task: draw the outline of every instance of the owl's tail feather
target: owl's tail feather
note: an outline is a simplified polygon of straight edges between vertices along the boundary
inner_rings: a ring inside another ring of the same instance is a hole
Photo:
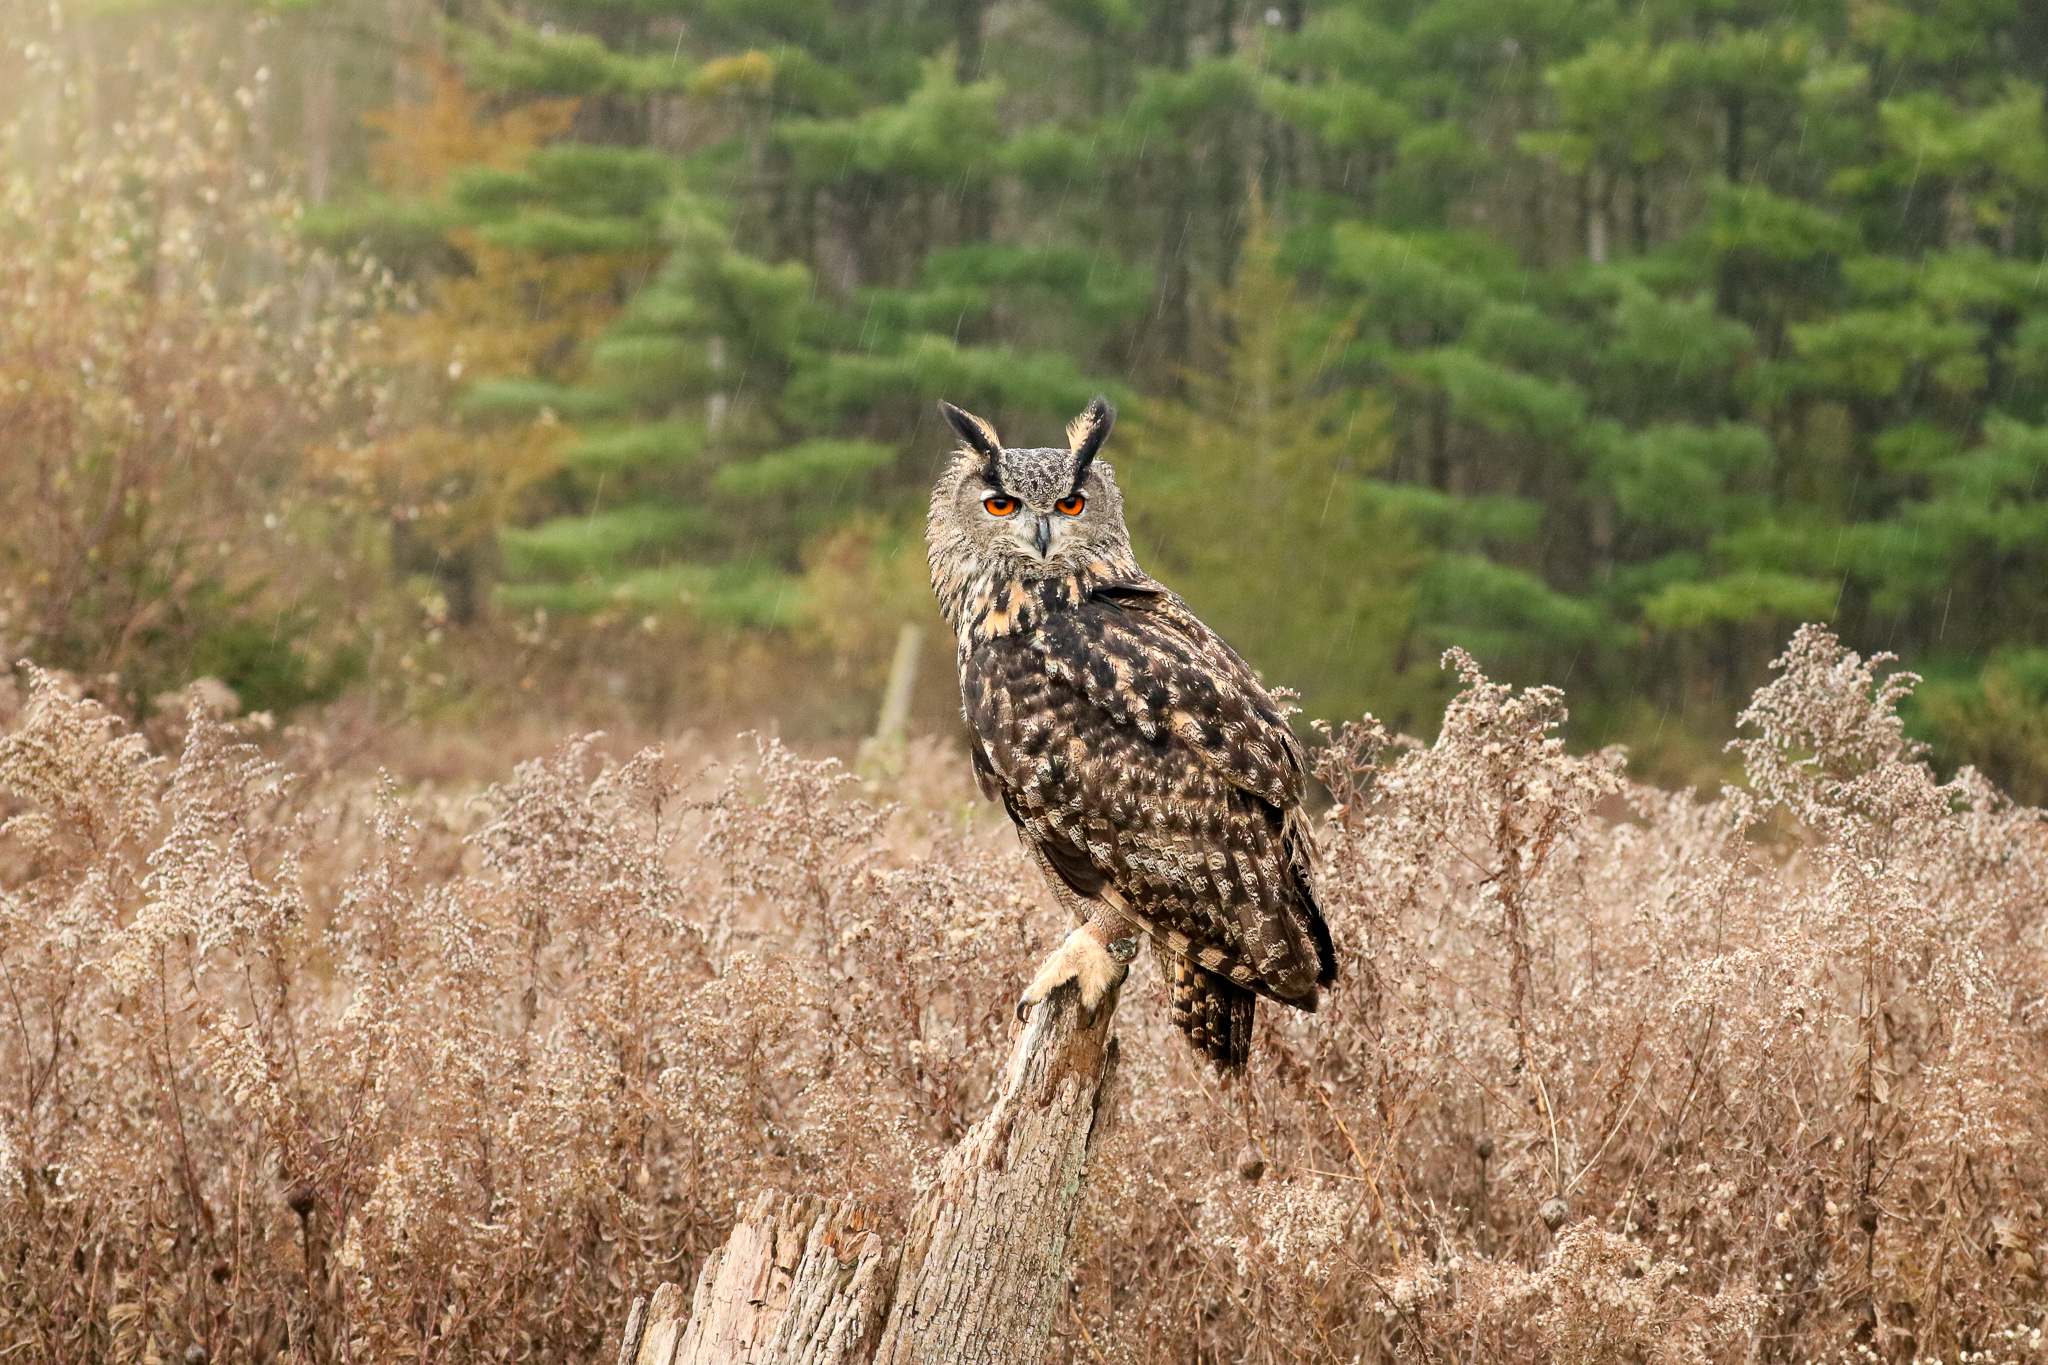
[[[1172,997],[1173,1023],[1186,1034],[1192,1046],[1225,1075],[1242,1074],[1248,1062],[1257,997],[1252,991],[1237,986],[1224,978],[1203,970],[1184,958],[1175,955]]]

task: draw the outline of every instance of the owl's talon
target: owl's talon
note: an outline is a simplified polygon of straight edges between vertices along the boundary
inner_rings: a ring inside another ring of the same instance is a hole
[[[1128,963],[1136,954],[1136,938],[1127,936],[1108,948],[1085,926],[1071,932],[1060,948],[1050,955],[1018,1000],[1016,1010],[1020,1022],[1026,1019],[1030,1010],[1067,981],[1077,982],[1084,1018],[1092,1021],[1095,1010],[1126,975]]]

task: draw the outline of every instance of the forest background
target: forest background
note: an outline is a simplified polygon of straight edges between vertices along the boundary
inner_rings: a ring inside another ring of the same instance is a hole
[[[1457,643],[1499,678],[1567,686],[1574,743],[1629,742],[1639,774],[1664,781],[1719,776],[1733,715],[1798,621],[1825,620],[1854,648],[1894,651],[1925,676],[1910,721],[1946,764],[1974,762],[2024,801],[2048,797],[2048,228],[2048,12],[2018,0],[1338,0],[861,0],[35,5],[9,0],[0,84],[10,132],[0,227],[0,483],[14,530],[0,547],[0,634],[8,654],[71,670],[132,715],[201,674],[269,713],[345,696],[385,717],[627,719],[648,730],[778,718],[786,733],[826,743],[864,732],[900,625],[936,624],[922,580],[922,501],[949,445],[932,406],[941,395],[992,418],[1012,442],[1045,442],[1097,390],[1124,410],[1110,453],[1128,491],[1142,559],[1317,717],[1361,714],[1428,734],[1452,688],[1435,659]],[[953,701],[931,666],[919,723],[944,727]]]
[[[898,631],[935,622],[921,560],[922,503],[951,443],[933,407],[945,396],[1038,443],[1102,390],[1142,559],[1319,719],[1321,891],[1341,970],[1319,1014],[1261,1010],[1251,1081],[1224,1092],[1175,1033],[1157,955],[1137,961],[1117,1021],[1121,1060],[1047,1358],[1078,1362],[2048,1360],[2048,825],[2048,499],[2048,6],[2030,0],[651,0],[308,0],[274,4],[0,0],[0,995],[0,1357],[47,1362],[609,1359],[631,1297],[695,1272],[757,1191],[858,1195],[889,1231],[989,1099],[1019,986],[1068,929],[1000,812],[975,802],[935,635],[901,763],[835,764],[873,722]]]

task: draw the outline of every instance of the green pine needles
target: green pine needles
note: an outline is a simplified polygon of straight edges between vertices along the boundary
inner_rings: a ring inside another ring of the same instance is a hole
[[[1789,629],[1814,618],[1982,699],[1992,651],[2048,648],[2037,584],[2048,561],[2039,479],[2048,442],[2048,125],[2042,112],[2048,29],[2032,5],[1661,0],[1640,6],[1543,0],[1502,9],[1456,0],[1292,0],[1269,9],[1211,2],[780,6],[656,0],[618,10],[538,4],[471,15],[448,48],[485,118],[521,135],[439,145],[434,175],[384,175],[385,199],[315,216],[326,239],[362,244],[433,298],[477,281],[577,323],[494,366],[469,353],[445,403],[471,438],[558,421],[491,511],[491,535],[450,535],[431,572],[476,575],[476,599],[523,610],[678,612],[775,629],[803,618],[805,556],[852,524],[907,535],[946,443],[930,405],[947,396],[1036,441],[1098,388],[1114,392],[1143,445],[1123,451],[1166,574],[1223,619],[1274,681],[1303,686],[1312,708],[1425,715],[1410,667],[1456,643],[1509,677],[1571,684],[1579,738],[1644,737],[1668,718],[1713,744]],[[1225,564],[1268,579],[1232,586]]]

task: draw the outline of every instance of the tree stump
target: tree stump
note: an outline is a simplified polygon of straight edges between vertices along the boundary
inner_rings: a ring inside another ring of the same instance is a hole
[[[1077,989],[1069,983],[1033,1009],[1012,1051],[1002,1091],[991,1110],[946,1157],[933,1187],[917,1202],[903,1248],[888,1247],[851,1200],[759,1194],[747,1205],[724,1247],[706,1260],[686,1309],[679,1284],[666,1284],[634,1304],[621,1341],[619,1365],[1019,1365],[1042,1357],[1064,1284],[1066,1258],[1090,1152],[1104,1126],[1105,1098],[1115,1074],[1116,1046],[1110,1035],[1116,992],[1089,1019],[1079,1010]]]
[[[849,1202],[761,1193],[746,1208],[725,1245],[703,1265],[691,1301],[685,1304],[679,1285],[665,1284],[656,1291],[651,1305],[636,1300],[620,1355],[621,1365],[722,1365],[740,1361],[816,1365],[850,1365],[868,1361],[883,1324],[898,1260]]]

